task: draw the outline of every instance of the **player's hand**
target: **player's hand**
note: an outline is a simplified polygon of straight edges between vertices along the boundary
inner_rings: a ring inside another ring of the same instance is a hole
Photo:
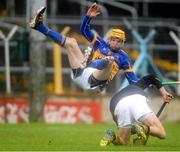
[[[105,58],[109,60],[110,62],[114,62],[115,61],[115,57],[113,56],[106,56]]]
[[[87,12],[87,16],[92,17],[92,18],[95,17],[101,13],[100,7],[96,4],[98,3],[93,3],[90,7]]]
[[[164,101],[168,103],[174,98],[173,95],[172,95],[168,93],[164,94],[163,93],[163,97]]]
[[[161,86],[160,91],[163,97],[164,101],[165,102],[169,103],[174,97],[172,96],[174,95],[172,95],[166,91],[166,90],[163,86],[162,88]]]

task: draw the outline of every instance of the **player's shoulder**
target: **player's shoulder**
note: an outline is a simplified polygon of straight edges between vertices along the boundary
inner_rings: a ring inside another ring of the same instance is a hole
[[[125,58],[130,59],[129,55],[123,50],[121,48],[119,51],[120,55],[124,57]]]
[[[123,54],[127,56],[129,55],[122,49],[118,50]]]

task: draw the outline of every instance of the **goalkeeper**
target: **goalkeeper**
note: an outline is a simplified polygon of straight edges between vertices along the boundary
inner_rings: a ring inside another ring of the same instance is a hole
[[[145,145],[147,141],[149,134],[153,136],[157,137],[161,139],[164,139],[166,135],[164,128],[159,120],[152,110],[149,107],[147,103],[148,99],[146,94],[143,90],[148,87],[151,86],[155,86],[161,93],[164,100],[164,102],[170,103],[170,102],[173,98],[173,96],[166,91],[157,77],[151,74],[152,75],[149,75],[145,76],[136,83],[132,85],[130,85],[126,87],[112,97],[110,104],[110,109],[113,119],[116,123],[118,128],[118,132],[116,136],[114,132],[112,129],[108,129],[106,133],[102,139],[101,138],[100,145],[102,146],[106,146],[112,143],[119,145],[126,145],[130,143],[131,130],[132,126],[136,131],[137,137],[134,141],[135,143],[137,142]]]

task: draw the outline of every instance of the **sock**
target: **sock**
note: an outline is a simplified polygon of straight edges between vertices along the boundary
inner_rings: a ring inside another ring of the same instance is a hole
[[[62,46],[64,45],[66,41],[66,37],[65,37],[59,33],[55,31],[54,31],[51,29],[50,29],[42,23],[40,23],[36,26],[36,30],[37,30],[47,36],[54,40],[54,41]]]

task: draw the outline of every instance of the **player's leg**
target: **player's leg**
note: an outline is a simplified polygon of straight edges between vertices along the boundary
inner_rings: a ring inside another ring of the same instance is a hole
[[[114,134],[116,133],[112,130],[114,129],[108,129],[103,137],[100,141],[100,146],[107,146],[112,143],[112,144],[117,145],[128,145],[130,142],[131,128],[119,128],[117,134]]]
[[[131,110],[134,120],[134,122],[132,124],[132,129],[137,136],[137,137],[133,139],[133,143],[136,144],[141,145],[145,145],[148,139],[149,133],[149,127],[145,124],[143,125],[144,120],[153,114],[152,110],[149,107],[147,103],[147,98],[145,96],[138,94],[140,95],[133,95],[131,99],[132,101],[131,106]],[[142,108],[139,108],[140,107]],[[142,123],[139,123],[140,122]]]
[[[83,68],[86,66],[83,64],[85,60],[84,56],[81,51],[76,40],[73,38],[71,38],[67,37],[66,40],[65,44],[67,51],[67,53],[70,65],[72,69]]]
[[[138,145],[145,145],[147,142],[149,135],[149,127],[145,125],[144,125],[141,123],[134,123],[132,126],[131,131],[131,135],[137,135],[136,136],[133,140],[133,144]],[[134,133],[132,134],[132,129]]]
[[[166,137],[166,133],[165,130],[160,121],[155,114],[151,114],[153,115],[150,115],[144,119],[143,124],[144,124],[149,127],[150,131],[150,133],[149,131],[150,135],[157,137],[161,139],[164,139]]]
[[[73,38],[66,37],[62,35],[62,34],[52,30],[53,29],[48,28],[47,26],[43,24],[43,14],[45,11],[45,7],[43,7],[39,9],[34,17],[30,23],[30,27],[36,30],[37,30],[45,35],[49,37],[57,43],[62,46],[65,46],[67,49],[68,58],[70,63],[71,68],[80,68],[84,65],[81,64],[84,62],[84,56],[81,51],[78,45],[76,40]]]
[[[131,129],[132,128],[119,128],[115,141],[113,143],[116,145],[126,145],[130,144]]]

